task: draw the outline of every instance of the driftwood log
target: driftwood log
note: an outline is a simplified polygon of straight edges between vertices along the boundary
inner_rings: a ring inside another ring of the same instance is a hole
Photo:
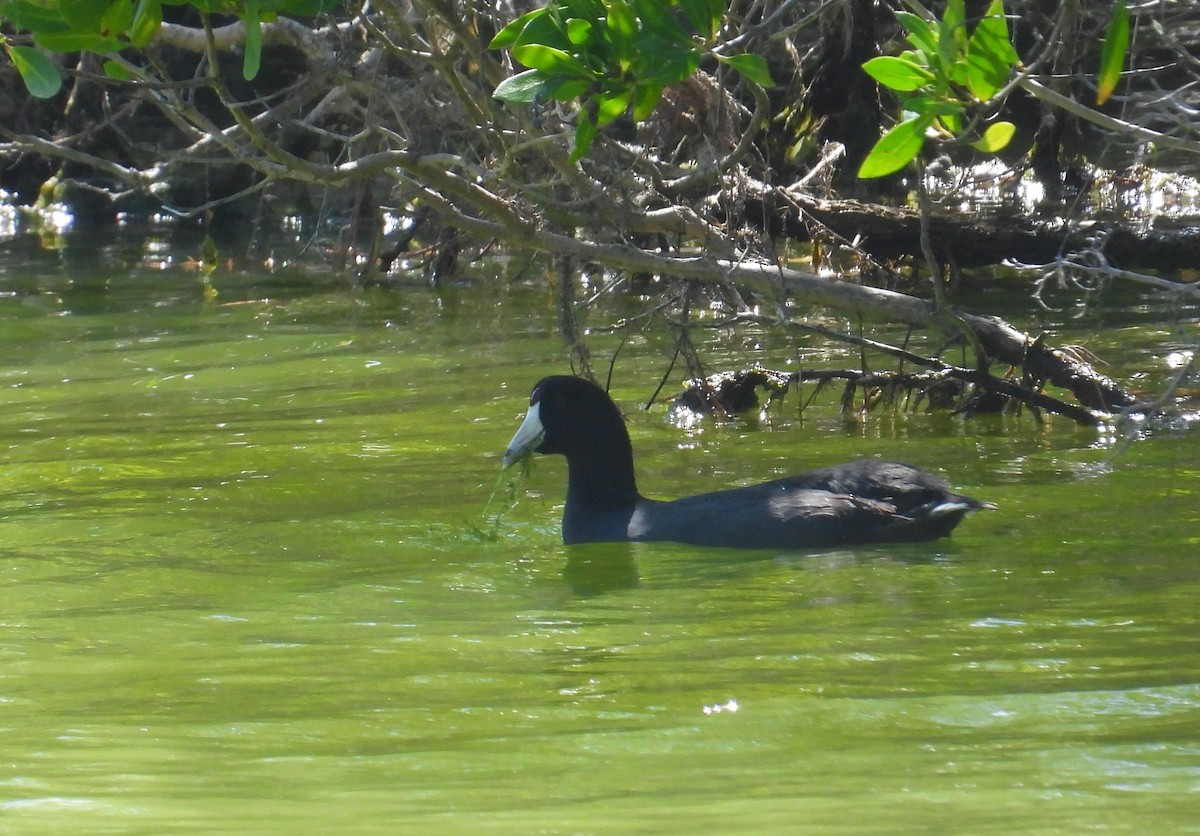
[[[965,268],[991,266],[1006,260],[1048,262],[1067,253],[1092,249],[1098,235],[1104,234],[1104,254],[1110,263],[1131,269],[1144,268],[1171,270],[1196,267],[1200,262],[1200,228],[1139,230],[1130,226],[1091,221],[1068,225],[1055,216],[1044,219],[1022,215],[935,212],[930,221],[930,237],[936,257]],[[858,248],[881,262],[920,257],[920,218],[917,210],[855,201],[825,199],[797,192],[778,193],[762,192],[745,209],[747,219],[766,218],[770,234],[801,241],[810,240],[814,224],[847,241],[857,241]]]

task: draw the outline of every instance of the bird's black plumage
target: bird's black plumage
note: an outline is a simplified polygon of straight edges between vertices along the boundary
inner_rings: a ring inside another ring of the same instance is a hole
[[[532,390],[528,415],[504,454],[505,467],[533,452],[565,455],[568,465],[568,488],[562,526],[563,542],[668,541],[699,545],[750,548],[810,548],[864,543],[922,541],[948,535],[968,512],[994,506],[953,492],[940,479],[911,466],[894,462],[863,460],[823,468],[761,484],[662,501],[645,498],[637,491],[631,444],[621,414],[607,393],[591,382],[576,377],[554,376],[542,379]]]

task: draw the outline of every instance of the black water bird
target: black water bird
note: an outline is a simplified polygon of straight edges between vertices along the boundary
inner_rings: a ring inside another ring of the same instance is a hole
[[[695,545],[746,548],[801,549],[869,543],[926,541],[948,535],[968,512],[995,506],[950,491],[942,480],[906,464],[866,459],[828,467],[764,483],[663,501],[641,497],[636,485],[631,444],[621,413],[607,393],[595,384],[578,377],[550,376],[533,387],[528,414],[503,455],[505,468],[533,452],[565,455],[568,466],[568,487],[562,525],[563,543],[643,541],[669,541]]]

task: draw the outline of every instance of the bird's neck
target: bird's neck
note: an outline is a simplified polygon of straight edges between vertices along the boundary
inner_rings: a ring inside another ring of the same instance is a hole
[[[640,498],[636,485],[631,448],[603,453],[568,457],[568,478],[567,505],[597,510],[613,510],[634,507]]]

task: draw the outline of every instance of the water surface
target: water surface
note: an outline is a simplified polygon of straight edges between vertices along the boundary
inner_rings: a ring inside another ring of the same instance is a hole
[[[1194,424],[1153,429],[1125,447],[1111,434],[1018,417],[974,420],[898,413],[846,419],[830,394],[799,416],[792,399],[768,421],[680,430],[636,406],[654,391],[667,361],[656,338],[632,340],[618,361],[614,393],[629,411],[642,488],[655,497],[749,482],[862,454],[900,458],[942,473],[962,491],[997,503],[943,542],[802,554],[702,550],[670,545],[562,547],[557,528],[565,475],[561,460],[539,460],[509,510],[498,462],[537,377],[567,368],[545,290],[485,287],[356,291],[336,283],[218,275],[219,297],[206,302],[192,275],[131,270],[114,275],[46,267],[0,273],[0,443],[5,454],[0,493],[0,822],[8,832],[1005,832],[1194,832],[1200,817],[1200,438]],[[1152,391],[1170,375],[1162,361],[1179,326],[1146,309],[1112,329],[1088,320],[1074,328],[1118,363],[1111,373]],[[791,337],[711,334],[709,359],[782,366],[797,357],[853,366],[855,354]],[[596,337],[597,351],[616,347],[615,335]]]

